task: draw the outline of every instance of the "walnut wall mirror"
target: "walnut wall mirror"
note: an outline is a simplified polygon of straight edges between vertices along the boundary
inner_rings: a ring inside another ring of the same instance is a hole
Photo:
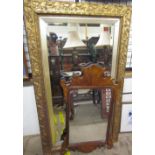
[[[33,76],[35,93],[41,135],[43,150],[44,154],[52,154],[53,151],[61,150],[63,141],[61,138],[65,125],[65,114],[62,110],[62,106],[65,110],[65,105],[63,105],[63,92],[60,86],[60,79],[63,78],[70,80],[74,74],[81,74],[80,67],[91,62],[99,64],[107,69],[107,74],[116,82],[120,82],[119,100],[114,107],[113,123],[112,128],[112,140],[117,142],[120,125],[121,105],[121,96],[123,85],[125,70],[126,59],[131,15],[131,7],[127,6],[90,4],[89,3],[55,2],[44,0],[24,0],[24,12],[26,28],[28,39],[28,46],[29,50]]]

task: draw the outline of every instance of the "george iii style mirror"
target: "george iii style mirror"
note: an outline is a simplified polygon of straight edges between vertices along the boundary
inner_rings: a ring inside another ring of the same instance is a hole
[[[61,80],[70,81],[76,76],[83,76],[82,68],[91,64],[96,64],[102,68],[106,69],[106,74],[114,84],[119,83],[119,87],[117,96],[117,100],[113,106],[110,117],[113,120],[111,126],[111,139],[113,142],[117,142],[120,126],[121,104],[121,97],[123,86],[129,33],[131,16],[131,7],[118,5],[110,5],[83,3],[61,2],[54,2],[46,0],[24,0],[24,12],[27,36],[28,36],[28,45],[32,70],[34,85],[37,109],[39,121],[43,152],[49,155],[57,151],[61,151],[64,145],[64,137],[66,126],[66,112],[67,108],[64,97],[64,91],[61,85]],[[95,130],[98,134],[98,138],[103,137],[102,141],[106,139],[107,129],[109,119],[110,118],[98,115],[102,110],[99,102],[101,98],[97,96],[102,96],[101,92],[105,92],[101,88],[88,86],[75,89],[70,99],[74,102],[74,118],[69,118],[70,126],[70,137],[69,141],[73,144],[78,142],[83,143],[87,141],[93,141],[97,139],[97,136],[87,137],[82,136],[79,139],[78,132],[85,131],[84,136],[92,124],[96,123],[99,124],[92,129],[91,135]],[[104,132],[99,133],[102,127]],[[106,90],[108,94],[109,89]],[[89,126],[87,129],[85,125]]]

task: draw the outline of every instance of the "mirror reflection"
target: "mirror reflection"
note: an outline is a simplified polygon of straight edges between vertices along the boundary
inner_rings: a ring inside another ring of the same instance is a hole
[[[51,87],[52,103],[54,114],[54,121],[56,133],[56,144],[62,143],[63,139],[63,132],[65,128],[66,106],[64,102],[64,96],[63,91],[60,85],[60,80],[65,79],[66,81],[70,81],[74,75],[81,75],[81,68],[89,64],[93,63],[98,64],[103,67],[107,70],[106,74],[114,79],[116,75],[116,69],[115,67],[117,63],[119,32],[119,26],[120,20],[116,18],[82,17],[66,17],[55,16],[51,17],[41,17],[40,23],[40,27],[42,34],[41,38],[42,42],[42,51],[46,52],[45,56],[48,57],[48,61],[49,75]],[[74,119],[70,123],[70,141],[74,143],[74,142],[91,141],[105,139],[106,137],[107,121],[109,117],[100,115],[104,113],[102,112],[101,95],[101,90],[90,90],[79,90],[75,93],[73,97],[75,110],[75,115]],[[98,133],[98,136],[85,137],[88,128],[91,128],[90,132],[94,132]],[[82,134],[81,137],[78,137],[77,130]],[[101,128],[104,130],[97,130]],[[110,101],[106,102],[109,104]],[[46,31],[46,37],[45,34]]]
[[[111,93],[110,89],[103,89],[99,90],[91,89],[77,89],[79,90],[74,90],[72,93],[72,102],[74,111],[74,115],[70,121],[69,124],[69,143],[76,143],[92,141],[105,141],[106,139],[107,130],[108,124],[108,116],[111,98]]]

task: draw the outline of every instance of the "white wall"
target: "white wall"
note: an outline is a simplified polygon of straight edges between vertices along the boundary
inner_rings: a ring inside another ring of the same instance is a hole
[[[37,111],[36,106],[34,92],[33,86],[28,86],[23,88],[23,105],[23,132],[24,136],[29,135],[38,134],[40,133],[38,119]],[[123,91],[126,93],[128,93],[132,92],[132,80],[131,78],[127,78],[124,83],[124,87]],[[123,95],[123,102],[131,102],[132,100],[132,95],[130,94],[125,94],[127,95]]]
[[[122,100],[124,102],[131,102],[132,100],[132,93],[131,95],[132,91],[132,78],[126,78],[124,82],[124,86],[123,91],[124,95],[123,93]]]
[[[23,88],[23,134],[24,136],[28,135],[39,134],[40,132],[39,128],[38,117],[37,112],[35,99],[33,86],[28,86]]]

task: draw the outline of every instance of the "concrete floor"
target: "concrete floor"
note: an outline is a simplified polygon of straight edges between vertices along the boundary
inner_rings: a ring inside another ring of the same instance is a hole
[[[121,133],[119,137],[119,141],[116,143],[115,143],[113,148],[109,150],[105,148],[103,148],[97,149],[92,152],[87,154],[88,155],[131,155],[132,153],[132,134],[130,133]],[[25,136],[23,139],[23,155],[43,155],[41,146],[41,142],[39,134],[34,136]],[[86,154],[78,152],[71,152],[71,155],[86,155]],[[54,155],[58,155],[60,154],[56,154]]]
[[[23,155],[43,155],[42,151],[41,142],[40,135],[36,135],[32,136],[24,136],[23,139]]]

